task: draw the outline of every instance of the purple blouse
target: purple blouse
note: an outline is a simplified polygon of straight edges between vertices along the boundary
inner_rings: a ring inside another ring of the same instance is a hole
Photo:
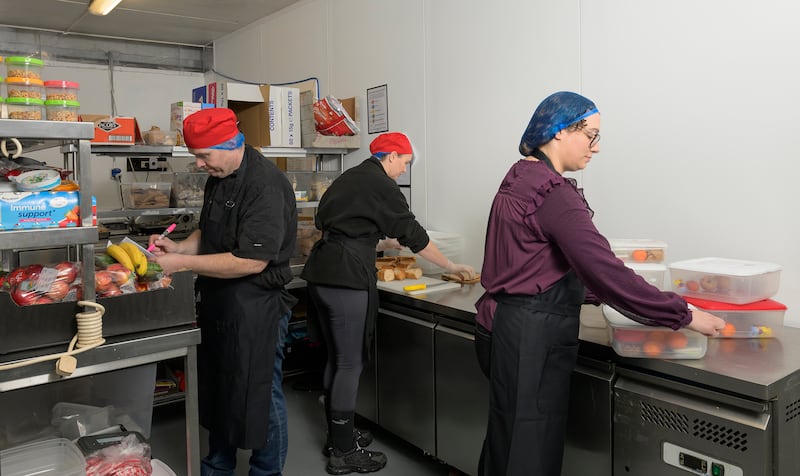
[[[493,294],[535,295],[546,291],[572,269],[587,288],[587,302],[593,304],[606,303],[646,325],[659,325],[677,329],[691,323],[691,315],[685,300],[675,293],[661,291],[648,283],[614,255],[608,242],[594,226],[589,209],[580,192],[572,183],[549,168],[545,162],[521,160],[512,166],[502,182],[493,202],[487,228],[484,261],[480,279],[486,293],[477,302],[477,322],[491,331],[496,305]]]

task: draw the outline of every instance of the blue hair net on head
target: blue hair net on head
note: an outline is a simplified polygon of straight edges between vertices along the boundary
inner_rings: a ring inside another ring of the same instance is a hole
[[[240,148],[244,143],[245,138],[243,133],[239,132],[238,134],[222,143],[214,146],[208,147],[209,149],[230,150],[234,150]]]
[[[585,97],[573,92],[561,91],[550,95],[541,102],[534,112],[522,137],[519,148],[521,154],[528,156],[536,148],[550,141],[558,132],[587,117],[599,112],[594,103]]]

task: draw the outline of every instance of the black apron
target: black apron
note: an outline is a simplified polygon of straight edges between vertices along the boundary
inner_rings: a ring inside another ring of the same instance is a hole
[[[281,287],[268,287],[260,274],[234,279],[221,279],[200,276],[197,281],[200,300],[198,304],[198,322],[201,329],[202,341],[198,348],[199,423],[234,448],[250,449],[266,447],[273,371],[278,335],[279,318],[290,311],[296,300]],[[205,208],[200,248],[203,253],[229,252],[236,240],[236,218],[238,197],[246,166],[246,157],[237,173],[233,194],[228,197],[212,197]]]
[[[317,241],[312,249],[312,255],[319,247],[335,247],[350,260],[358,266],[354,267],[361,273],[361,280],[367,287],[368,294],[367,313],[365,324],[363,343],[363,358],[365,363],[371,359],[374,340],[375,325],[378,313],[379,303],[376,272],[375,271],[376,241],[374,237],[356,238],[350,238],[343,234],[325,231],[321,239]],[[310,305],[309,310],[309,333],[318,341],[321,334],[316,310]],[[334,274],[337,270],[325,270]]]
[[[535,296],[505,295],[494,295],[498,303],[491,340],[490,417],[479,466],[479,475],[528,476],[558,476],[560,472],[565,435],[571,376],[577,358],[578,346],[579,312],[584,299],[585,288],[574,272],[570,272],[545,292]]]

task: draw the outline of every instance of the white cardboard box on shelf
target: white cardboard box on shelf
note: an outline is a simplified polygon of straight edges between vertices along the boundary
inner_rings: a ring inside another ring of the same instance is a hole
[[[210,103],[215,96],[217,107],[227,107],[235,112],[240,122],[239,126],[244,134],[247,143],[255,147],[301,147],[299,137],[302,112],[299,107],[299,89],[280,86],[251,84],[228,82],[217,82],[208,85]],[[216,91],[213,97],[211,91]]]

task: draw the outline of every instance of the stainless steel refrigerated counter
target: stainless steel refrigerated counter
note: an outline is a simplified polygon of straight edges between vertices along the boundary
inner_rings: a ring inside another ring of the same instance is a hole
[[[774,339],[710,339],[705,358],[693,360],[636,359],[619,357],[608,345],[607,329],[581,327],[579,364],[573,373],[568,436],[563,475],[584,475],[589,467],[594,475],[625,475],[684,476],[688,474],[730,476],[785,476],[800,473],[800,329],[785,328]],[[469,474],[475,474],[486,418],[488,384],[477,368],[471,333],[475,314],[474,303],[483,292],[480,285],[465,285],[460,289],[415,296],[381,290],[381,314],[378,320],[376,361],[365,375],[359,406],[369,406],[366,416],[444,461]],[[418,415],[430,415],[430,421],[409,425],[402,401],[409,401]],[[394,360],[405,358],[402,351],[411,347],[416,360],[405,366]],[[393,419],[399,410],[403,418]],[[391,392],[381,392],[388,385]]]

